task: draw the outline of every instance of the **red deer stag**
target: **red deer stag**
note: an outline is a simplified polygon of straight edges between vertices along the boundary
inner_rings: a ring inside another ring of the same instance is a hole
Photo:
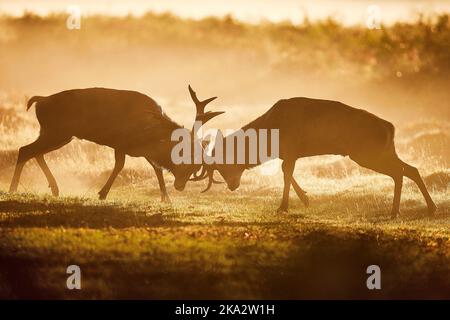
[[[168,117],[154,100],[140,92],[100,88],[89,88],[64,91],[47,97],[35,96],[28,101],[27,110],[36,102],[36,115],[41,127],[39,136],[36,141],[20,148],[16,166],[10,188],[10,192],[16,192],[22,170],[26,162],[32,158],[36,158],[38,164],[46,176],[53,195],[58,197],[59,191],[56,181],[44,159],[44,154],[60,148],[71,141],[75,137],[111,147],[115,150],[115,165],[110,177],[99,193],[100,199],[105,199],[115,179],[124,166],[126,154],[135,157],[145,157],[154,169],[159,183],[162,201],[169,201],[162,170],[164,168],[172,172],[175,178],[174,185],[177,190],[183,190],[190,176],[200,169],[201,164],[174,164],[171,159],[171,151],[176,142],[170,141],[173,130],[183,128]],[[189,85],[189,90],[197,109],[195,121],[205,122],[224,112],[204,112],[204,107],[216,97],[200,101]],[[200,143],[193,138],[191,143]]]
[[[282,167],[284,175],[284,187],[282,201],[278,210],[282,212],[288,209],[289,192],[291,184],[300,198],[307,203],[306,195],[293,178],[295,163],[298,158],[319,155],[331,154],[347,156],[362,166],[392,177],[395,184],[392,214],[396,217],[399,213],[399,209],[403,178],[405,176],[413,180],[418,186],[425,199],[430,214],[434,213],[437,208],[430,196],[424,183],[417,169],[399,159],[396,153],[394,142],[394,125],[366,111],[348,106],[342,103],[333,101],[303,98],[292,98],[278,101],[263,115],[242,128],[244,132],[248,129],[279,129],[279,158],[283,160]],[[200,175],[196,175],[196,180],[210,176],[211,181],[214,170],[218,170],[226,182],[230,190],[234,190],[239,187],[241,176],[244,170],[255,166],[257,164],[249,165],[247,160],[244,164],[221,164],[205,165]],[[236,139],[236,133],[224,138],[223,147],[226,154],[227,139]],[[249,146],[245,143],[245,153],[248,160]],[[262,163],[258,157],[257,165]]]

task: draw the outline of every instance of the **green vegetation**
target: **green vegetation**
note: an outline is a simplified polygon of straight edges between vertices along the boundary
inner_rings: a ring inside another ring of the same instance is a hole
[[[110,201],[102,202],[88,198],[68,198],[54,199],[48,196],[24,194],[12,196],[3,192],[0,197],[0,297],[57,298],[308,298],[312,297],[367,298],[450,298],[450,219],[449,202],[444,192],[433,192],[434,197],[440,208],[436,216],[429,217],[418,191],[407,183],[401,219],[391,220],[389,216],[391,183],[384,181],[371,188],[363,185],[346,191],[327,195],[312,195],[312,206],[306,209],[292,196],[290,213],[282,215],[274,213],[280,197],[278,188],[262,189],[246,184],[243,191],[232,194],[220,189],[199,197],[200,185],[195,185],[193,190],[182,193],[172,192],[173,205],[160,205],[154,183],[149,184],[153,194],[148,194],[147,185],[135,188],[125,187],[113,189]],[[82,270],[82,291],[72,291],[65,289],[66,269],[69,264],[78,264]],[[366,267],[372,264],[380,265],[382,272],[382,291],[370,291],[365,287]]]

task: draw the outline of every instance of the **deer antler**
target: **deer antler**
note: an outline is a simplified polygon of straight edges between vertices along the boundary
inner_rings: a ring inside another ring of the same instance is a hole
[[[206,169],[207,175],[208,179],[209,178],[207,187],[202,191],[201,192],[201,193],[205,193],[206,192],[211,188],[212,184],[219,184],[223,183],[223,182],[215,180],[214,177],[214,168],[211,167]]]
[[[213,112],[211,111],[205,112],[205,109],[206,105],[216,99],[217,97],[208,98],[208,99],[201,101],[198,98],[195,91],[194,91],[190,85],[188,87],[192,99],[196,106],[196,116],[195,121],[199,121],[202,122],[202,126],[204,124],[211,119],[225,112],[223,111],[219,111]]]
[[[199,172],[197,172],[193,174],[193,178],[190,178],[189,181],[199,181],[204,180],[207,176],[208,173],[205,167],[206,166],[202,166],[200,174],[196,174]]]
[[[219,115],[224,113],[224,111],[217,111],[213,112],[211,111],[205,112],[206,105],[216,99],[218,97],[214,97],[201,101],[199,100],[196,93],[189,84],[188,86],[189,92],[192,99],[196,106],[196,115],[195,122],[200,121],[202,125],[211,119]],[[193,174],[193,178],[188,179],[191,181],[200,181],[209,178],[207,187],[201,193],[208,191],[211,187],[213,183],[218,184],[223,183],[214,179],[214,168],[211,166],[203,165],[201,169],[200,173],[197,172]],[[192,130],[194,132],[194,125]]]
[[[210,167],[208,168],[204,165],[203,164],[200,174],[194,173],[194,177],[189,179],[191,181],[200,181],[209,178],[207,187],[202,191],[201,192],[203,193],[207,191],[211,188],[212,184],[221,184],[224,182],[220,181],[219,181],[214,178],[214,168]]]

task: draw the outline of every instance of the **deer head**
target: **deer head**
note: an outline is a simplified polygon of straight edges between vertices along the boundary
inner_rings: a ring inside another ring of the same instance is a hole
[[[240,183],[241,177],[247,166],[244,164],[226,163],[225,159],[226,159],[227,146],[226,139],[231,137],[226,137],[224,138],[222,133],[219,129],[215,141],[217,142],[212,150],[212,157],[216,157],[217,144],[220,143],[221,145],[219,149],[221,156],[217,154],[218,157],[223,158],[221,163],[203,164],[200,174],[194,174],[194,177],[190,180],[197,181],[202,180],[208,178],[209,180],[207,187],[201,192],[207,192],[212,186],[214,184],[223,183],[214,179],[214,172],[217,170],[224,180],[230,190],[233,191],[239,187]]]

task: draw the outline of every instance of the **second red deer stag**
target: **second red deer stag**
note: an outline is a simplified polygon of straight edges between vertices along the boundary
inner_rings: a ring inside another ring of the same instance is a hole
[[[174,164],[171,159],[171,151],[176,143],[170,140],[173,130],[183,128],[168,117],[154,100],[143,94],[133,91],[120,90],[101,88],[90,88],[64,91],[47,97],[35,96],[28,101],[27,110],[36,102],[36,115],[41,127],[39,137],[32,143],[20,148],[16,166],[10,188],[10,193],[17,190],[22,169],[28,160],[35,158],[47,179],[53,195],[57,196],[59,191],[56,181],[44,159],[44,154],[60,148],[71,141],[75,137],[111,147],[115,150],[115,165],[110,177],[99,193],[100,199],[105,199],[115,179],[124,166],[126,154],[135,157],[144,157],[154,168],[159,184],[162,201],[169,200],[162,171],[163,167],[168,170],[175,176],[174,186],[178,190],[183,190],[191,175],[200,169],[200,164]],[[223,112],[204,112],[205,105],[215,99],[213,98],[202,101],[198,100],[193,90],[188,87],[197,109],[196,120],[204,123]],[[200,143],[193,138],[191,143]]]
[[[291,184],[300,198],[307,204],[308,200],[304,192],[294,180],[293,175],[296,160],[303,157],[330,154],[348,156],[360,165],[391,177],[395,183],[392,214],[396,216],[399,212],[400,200],[404,175],[413,180],[418,186],[425,199],[430,213],[435,213],[436,207],[417,169],[401,160],[397,155],[394,142],[394,125],[366,111],[354,108],[339,102],[305,98],[292,98],[278,101],[263,115],[242,128],[244,132],[248,129],[279,129],[279,158],[283,160],[282,167],[284,178],[284,186],[283,195],[279,211],[287,211],[290,188]],[[243,171],[257,164],[248,165],[246,161],[245,164],[215,164],[209,167],[205,165],[201,178],[212,177],[214,169],[218,170],[231,190],[238,188]],[[235,133],[224,139],[223,146],[227,145],[226,139],[235,139]],[[247,159],[249,151],[248,144],[245,144]]]

